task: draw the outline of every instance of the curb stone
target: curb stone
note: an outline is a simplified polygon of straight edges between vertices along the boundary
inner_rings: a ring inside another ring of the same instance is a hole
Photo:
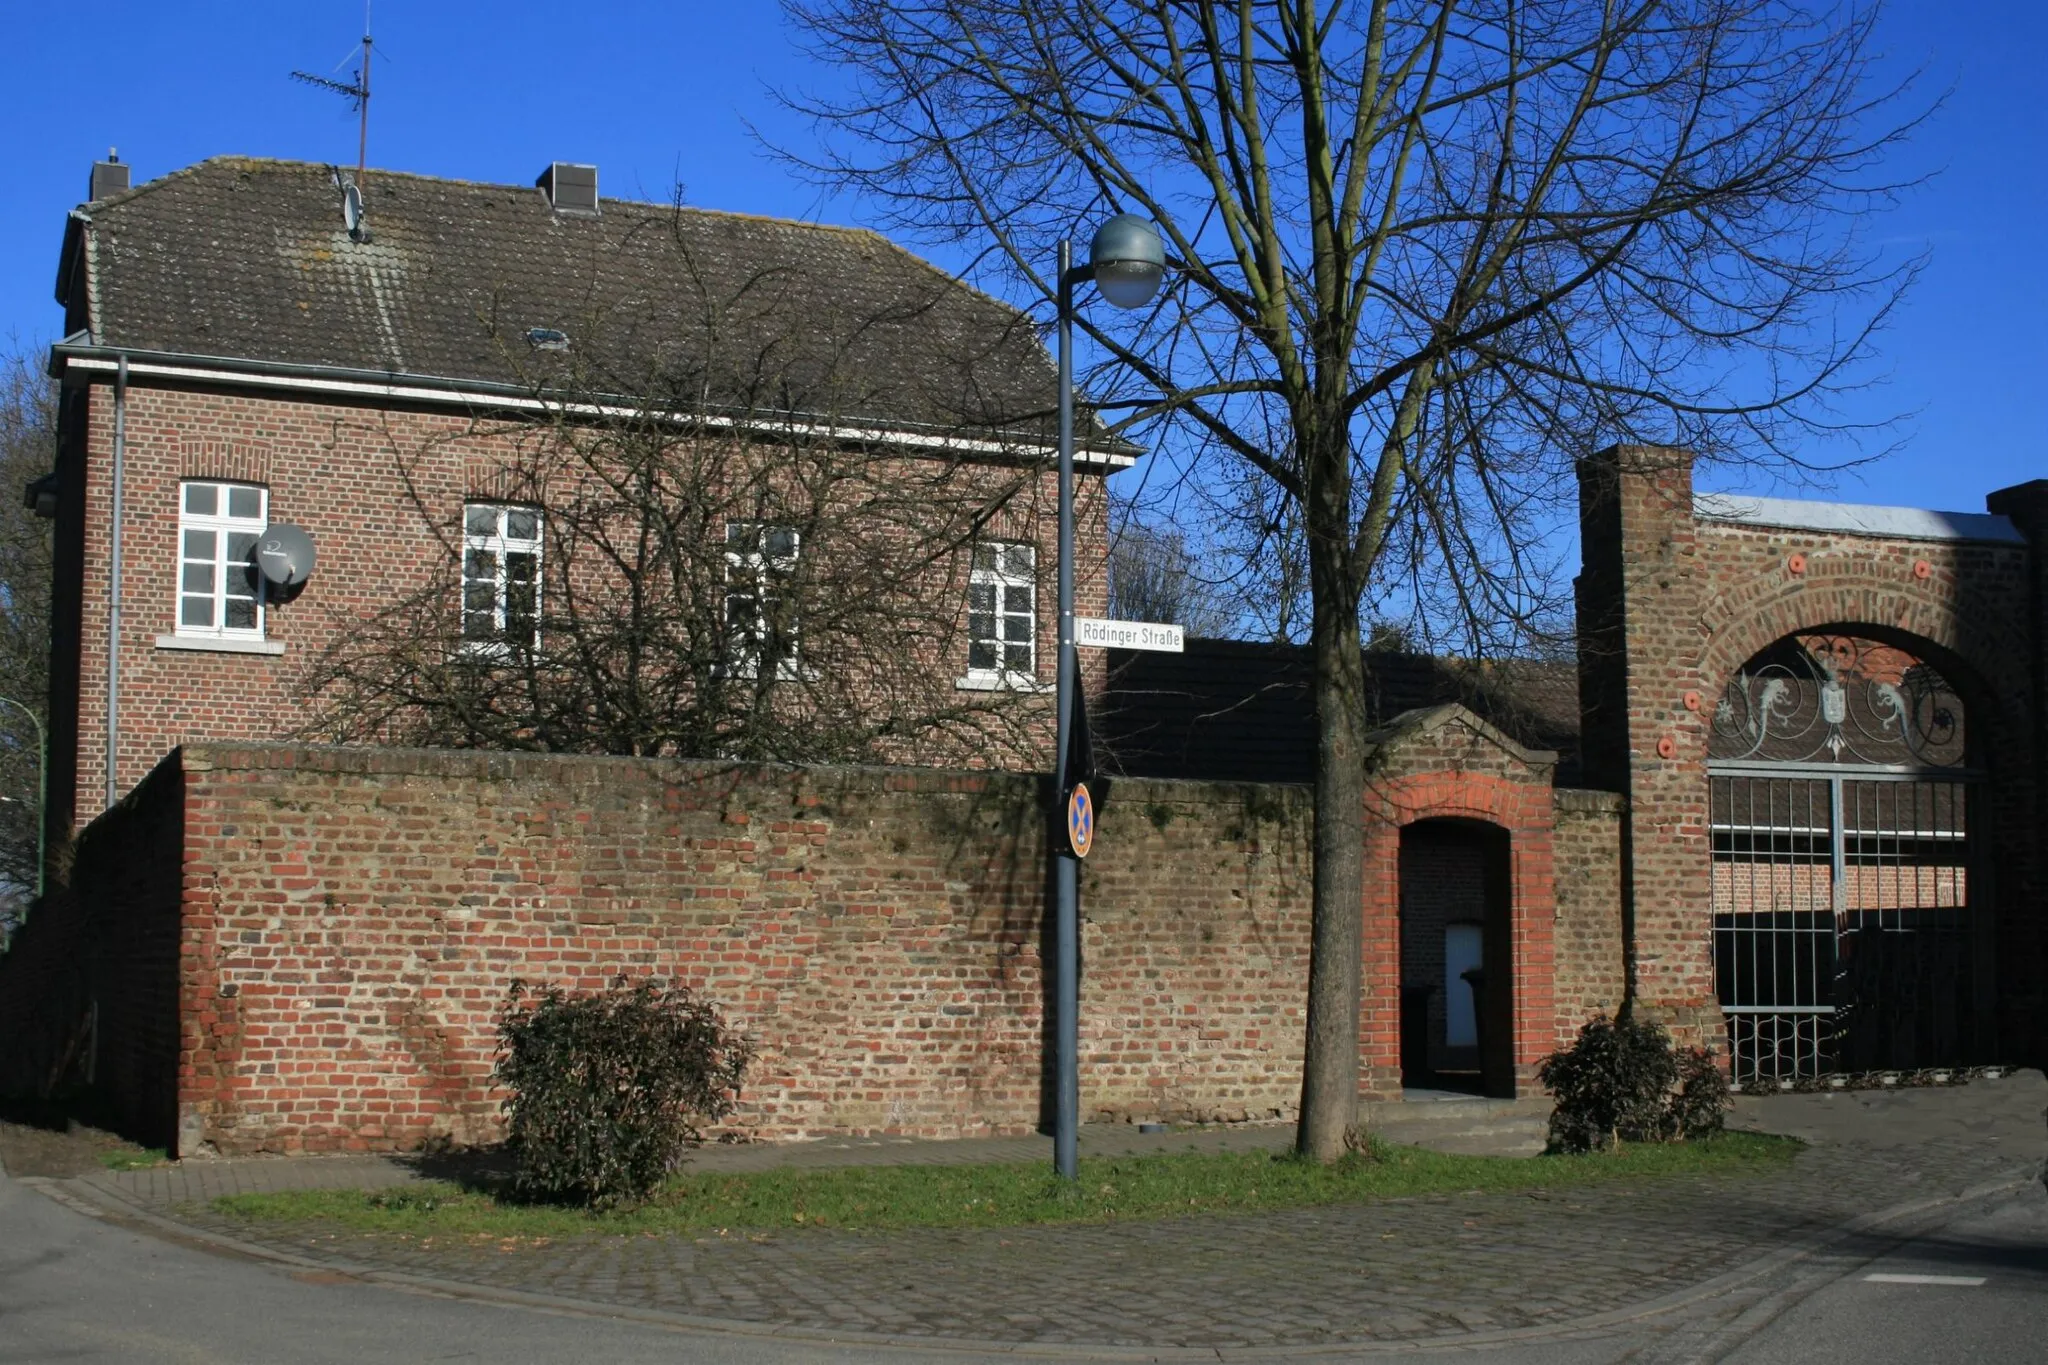
[[[105,1186],[30,1176],[16,1181],[81,1214],[222,1254],[354,1279],[403,1291],[641,1323],[648,1326],[802,1342],[1074,1360],[1161,1361],[1260,1361],[1336,1355],[1407,1355],[1576,1337],[1674,1312],[1718,1295],[1856,1236],[2019,1190],[2042,1178],[2042,1163],[2035,1161],[1955,1194],[1922,1198],[1863,1215],[1800,1238],[1692,1286],[1642,1302],[1568,1321],[1527,1327],[1441,1335],[1396,1342],[1373,1339],[1290,1346],[1211,1347],[1080,1345],[847,1331],[704,1316],[485,1285],[369,1266],[332,1258],[315,1260],[189,1225],[136,1204]],[[1906,1240],[1912,1232],[1900,1230],[1895,1240]]]

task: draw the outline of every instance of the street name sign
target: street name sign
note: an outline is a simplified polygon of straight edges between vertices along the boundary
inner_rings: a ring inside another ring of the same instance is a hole
[[[1184,628],[1179,625],[1076,617],[1075,623],[1075,644],[1082,647],[1119,648],[1179,653],[1184,651]]]

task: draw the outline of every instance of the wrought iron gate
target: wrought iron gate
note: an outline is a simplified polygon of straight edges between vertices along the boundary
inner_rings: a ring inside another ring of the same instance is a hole
[[[1983,1058],[1988,1037],[1980,918],[1973,914],[1972,808],[1976,774],[1962,764],[1962,707],[1936,672],[1900,650],[1862,640],[1814,636],[1781,643],[1738,676],[1717,712],[1709,765],[1714,961],[1736,1081],[1779,1080],[1846,1072],[1961,1066]]]

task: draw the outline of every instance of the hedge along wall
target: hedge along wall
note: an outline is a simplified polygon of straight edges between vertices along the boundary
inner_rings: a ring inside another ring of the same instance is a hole
[[[144,1135],[185,1153],[404,1148],[434,1137],[484,1141],[498,1134],[498,1096],[488,1085],[496,1012],[514,978],[591,987],[621,972],[678,977],[718,1001],[761,1046],[734,1128],[765,1138],[877,1133],[950,1136],[1028,1132],[1045,1120],[1041,784],[1031,776],[902,769],[762,769],[624,759],[216,744],[182,748],[86,835],[74,886],[23,931],[74,955],[89,922],[86,970],[102,998],[99,1074]],[[1290,1118],[1298,1100],[1310,896],[1308,791],[1298,787],[1118,780],[1083,878],[1083,1108],[1087,1120]],[[0,1014],[42,1001],[33,953],[0,959]]]

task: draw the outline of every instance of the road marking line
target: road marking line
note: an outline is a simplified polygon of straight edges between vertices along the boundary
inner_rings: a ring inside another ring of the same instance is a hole
[[[1874,1273],[1864,1276],[1866,1282],[1901,1284],[1934,1285],[1973,1287],[1985,1285],[1986,1279],[1982,1277],[1931,1275],[1927,1274]]]

